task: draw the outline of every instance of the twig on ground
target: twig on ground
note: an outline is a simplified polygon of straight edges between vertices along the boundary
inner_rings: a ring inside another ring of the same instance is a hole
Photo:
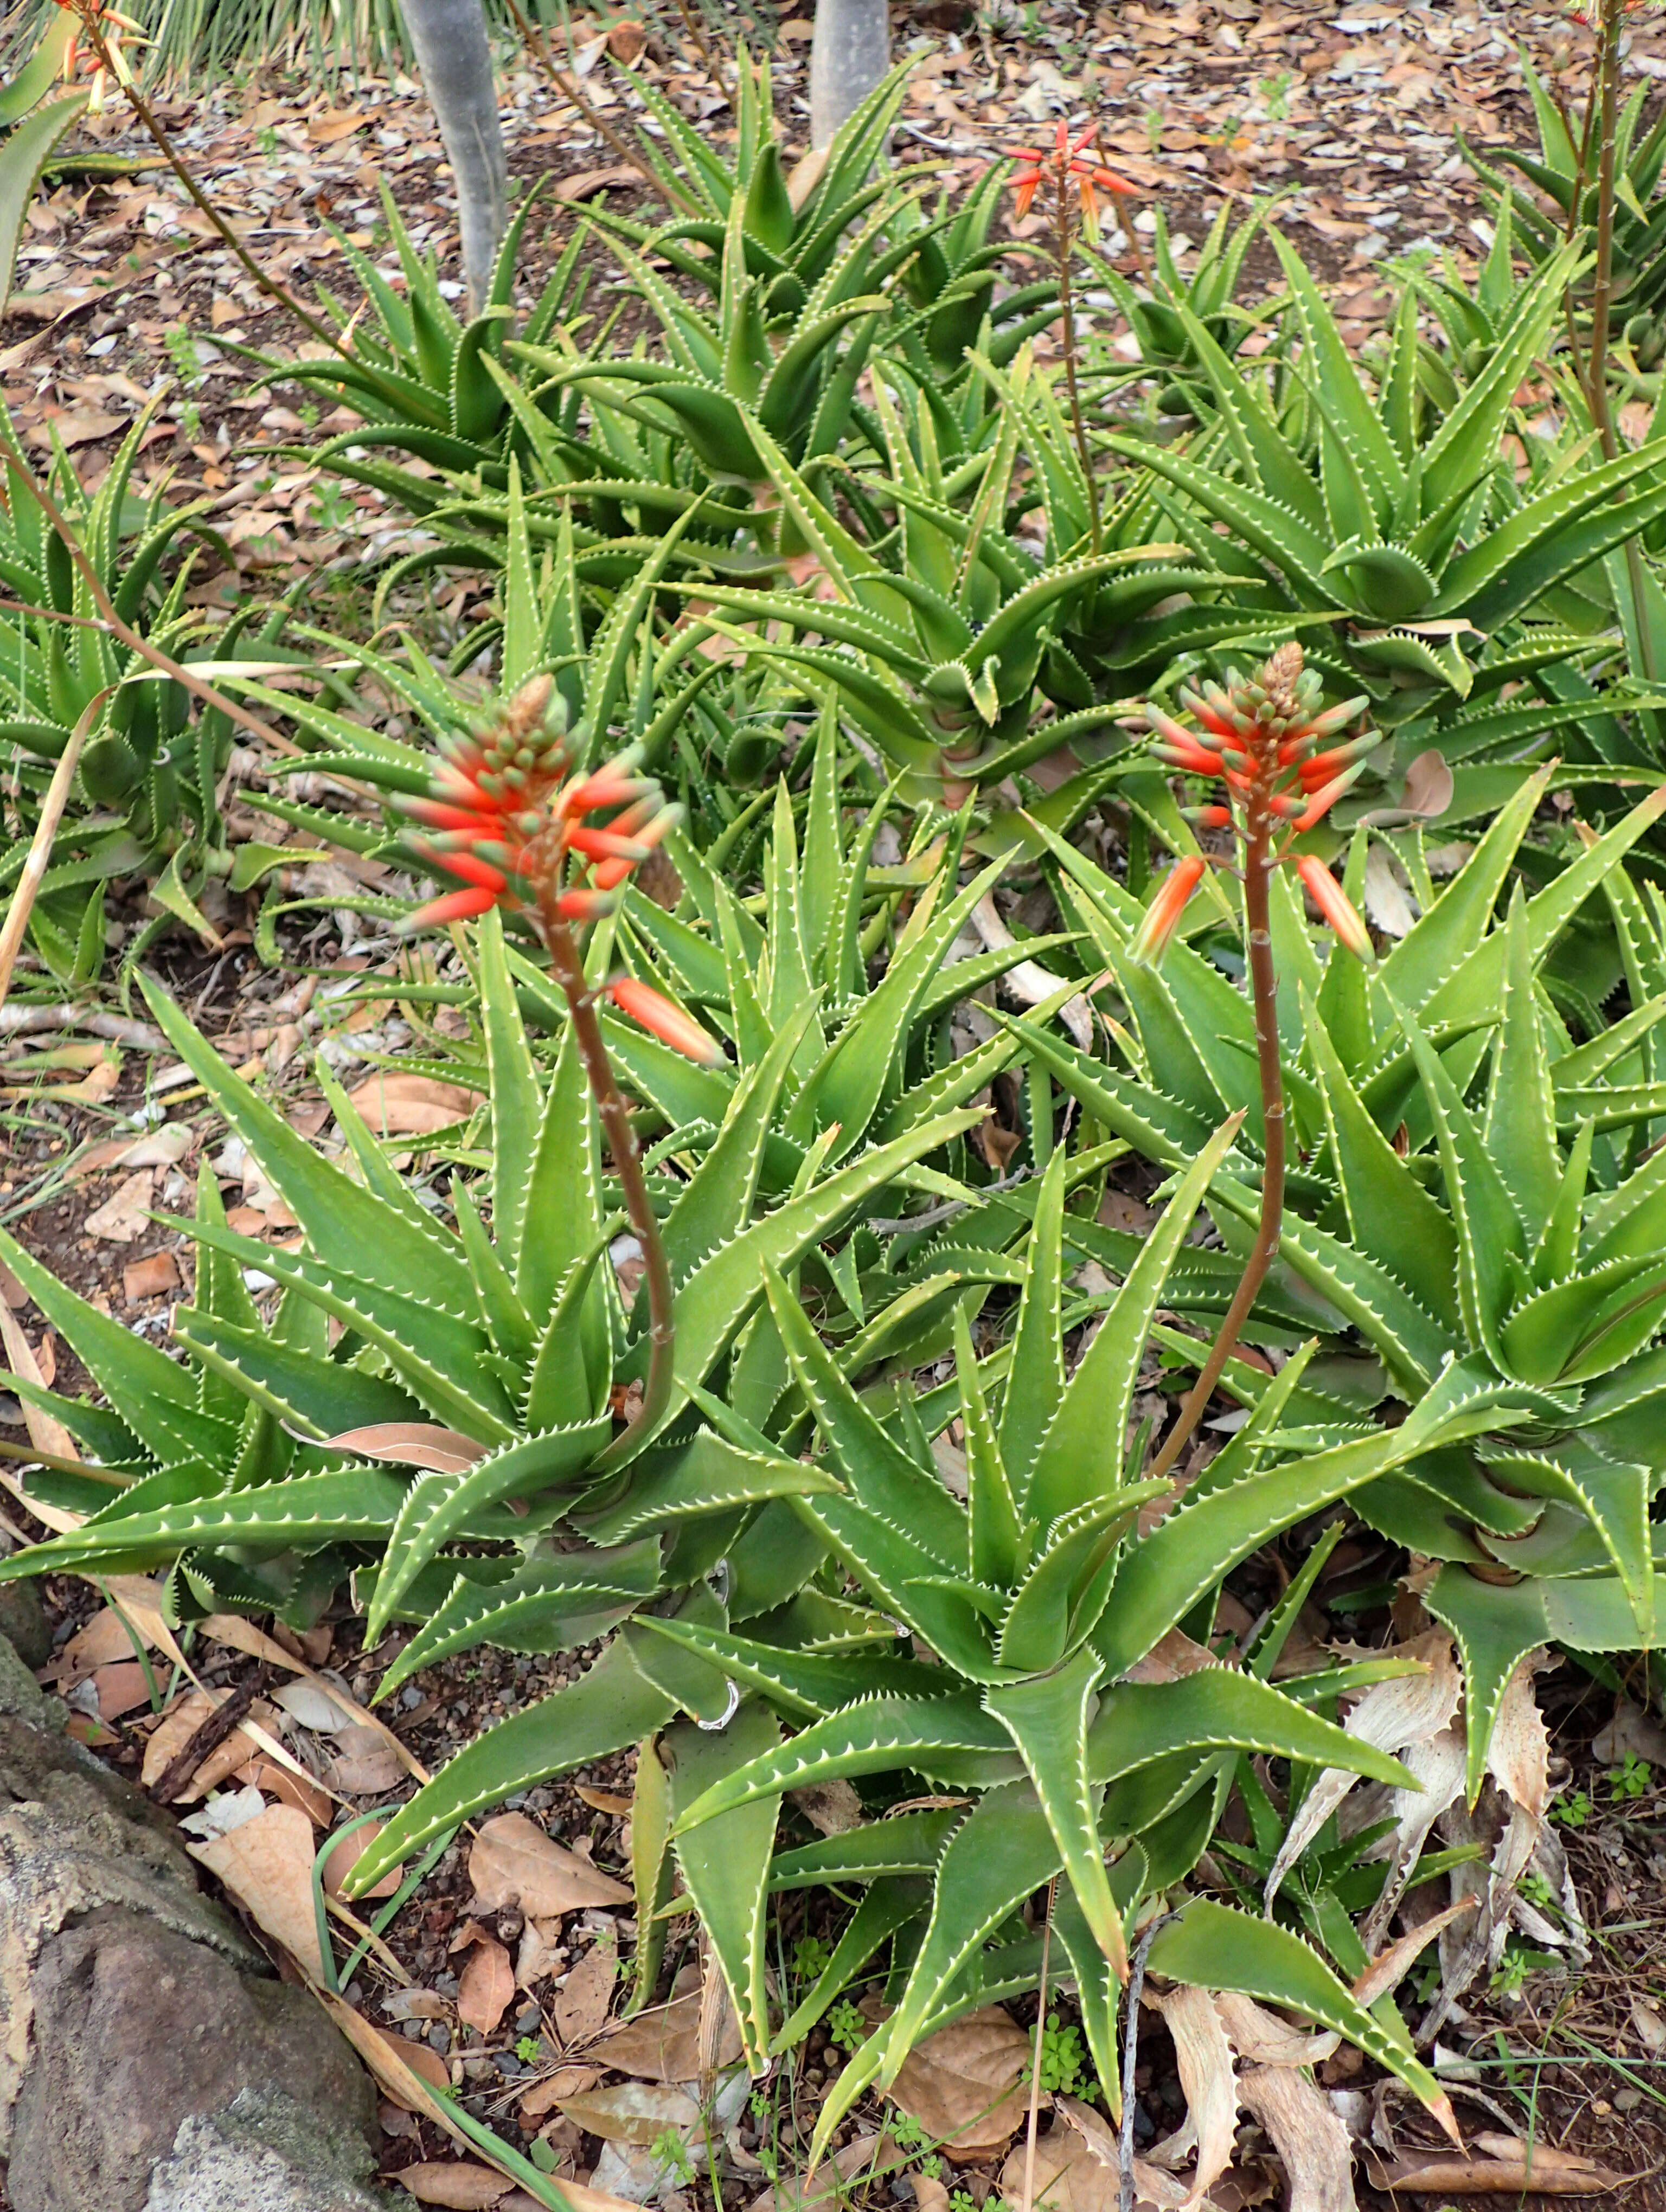
[[[64,1002],[50,1005],[0,1006],[0,1037],[33,1036],[76,1029],[137,1050],[155,1052],[166,1049],[166,1039],[153,1025],[97,1007]]]
[[[1166,1912],[1153,1919],[1142,1933],[1132,1957],[1127,1994],[1127,2014],[1124,2039],[1122,2117],[1119,2140],[1119,2212],[1133,2212],[1135,2199],[1134,2159],[1135,2084],[1139,2016],[1150,1951],[1158,1933],[1178,1916]]]
[[[1025,2170],[1019,2212],[1033,2212],[1035,2167],[1042,2066],[1048,1992],[1052,1923],[1056,1889],[1056,1876],[1048,1887],[1038,1992],[1038,2007],[1032,2055],[1031,2076],[1026,2126]]]
[[[168,1805],[204,1759],[232,1735],[265,1686],[270,1669],[262,1661],[252,1674],[227,1697],[225,1701],[209,1713],[167,1767],[149,1787],[147,1793],[157,1804]]]

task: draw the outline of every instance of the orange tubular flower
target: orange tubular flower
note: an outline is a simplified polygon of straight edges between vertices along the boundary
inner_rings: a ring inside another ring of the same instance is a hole
[[[553,688],[548,677],[528,683],[489,722],[440,740],[441,757],[429,794],[400,799],[401,811],[435,834],[412,842],[416,854],[485,895],[470,912],[494,902],[518,909],[535,904],[540,886],[556,889],[561,912],[572,920],[594,920],[617,903],[613,894],[678,818],[654,781],[635,775],[634,757],[623,754],[594,772],[574,774],[562,731],[547,720]],[[404,924],[409,930],[455,916],[454,894],[418,909]],[[588,872],[589,881],[567,881],[571,866]]]
[[[727,1056],[720,1046],[687,1014],[656,988],[638,978],[625,976],[617,979],[607,987],[607,994],[622,1011],[665,1043],[696,1062],[710,1066],[727,1066]]]
[[[459,879],[462,886],[420,906],[402,925],[409,932],[479,915],[495,905],[583,926],[615,910],[629,876],[660,844],[679,817],[654,780],[636,773],[637,757],[629,750],[593,771],[574,773],[562,729],[549,719],[553,687],[546,676],[527,684],[491,719],[469,732],[441,738],[441,757],[429,794],[400,799],[401,811],[434,834],[410,842],[414,856]],[[627,979],[611,989],[617,1005],[666,1042],[707,1065],[725,1056],[711,1037],[651,987]]]
[[[84,53],[91,61],[89,112],[103,112],[109,75],[112,70],[120,83],[130,82],[131,73],[123,49],[124,39],[146,43],[141,25],[130,16],[104,3],[104,0],[58,0],[58,4],[76,19],[80,27],[70,36],[64,58],[62,77],[65,83],[73,82],[80,74]],[[102,54],[94,40],[102,42]]]
[[[1026,215],[1043,181],[1050,181],[1061,198],[1074,192],[1085,224],[1091,233],[1097,229],[1097,204],[1095,190],[1131,196],[1137,189],[1086,152],[1099,126],[1091,123],[1073,143],[1065,122],[1058,123],[1055,144],[1051,149],[1020,147],[1012,149],[1012,158],[1026,165],[1009,179],[1018,216]]]
[[[1137,963],[1157,963],[1160,959],[1207,864],[1201,856],[1188,856],[1178,860],[1164,879],[1148,908],[1130,949],[1130,957]]]
[[[1188,811],[1200,826],[1235,830],[1249,867],[1266,869],[1293,858],[1300,878],[1341,944],[1363,960],[1373,957],[1366,927],[1325,865],[1314,855],[1293,856],[1291,840],[1313,829],[1364,771],[1365,757],[1380,740],[1376,730],[1365,726],[1342,744],[1331,743],[1367,705],[1362,696],[1322,711],[1320,679],[1304,666],[1301,647],[1292,642],[1275,653],[1254,680],[1231,672],[1226,684],[1178,695],[1198,724],[1189,728],[1153,706],[1144,711],[1156,738],[1151,750],[1165,765],[1185,773],[1219,780],[1226,799]],[[1152,901],[1132,949],[1135,959],[1159,960],[1207,862],[1194,857],[1178,863]]]
[[[1297,873],[1340,942],[1363,961],[1374,957],[1372,944],[1364,921],[1327,866],[1315,855],[1301,855],[1296,861]]]

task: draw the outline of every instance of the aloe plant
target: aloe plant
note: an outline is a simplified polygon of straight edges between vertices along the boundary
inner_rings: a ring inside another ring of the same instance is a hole
[[[1187,317],[1200,325],[1229,360],[1268,311],[1246,309],[1237,301],[1244,260],[1266,218],[1257,210],[1233,227],[1231,203],[1222,206],[1192,262],[1189,274],[1183,273],[1172,246],[1165,210],[1155,207],[1152,279],[1148,290],[1137,290],[1110,259],[1090,244],[1084,249],[1094,282],[1110,292],[1139,349],[1134,361],[1113,364],[1109,356],[1095,363],[1094,376],[1113,387],[1130,379],[1162,378],[1154,394],[1158,413],[1170,416],[1202,414],[1208,404],[1208,385],[1189,335]]]
[[[104,887],[114,878],[149,874],[165,913],[212,937],[197,902],[207,878],[232,872],[216,794],[231,747],[231,720],[219,707],[192,715],[190,691],[106,622],[93,584],[133,635],[182,665],[211,666],[258,643],[258,608],[252,602],[215,633],[186,601],[195,555],[181,549],[192,538],[210,547],[221,543],[205,517],[210,501],[174,505],[160,485],[141,501],[132,491],[133,470],[151,417],[149,410],[132,426],[95,492],[86,493],[60,448],[46,483],[62,530],[31,489],[37,482],[8,416],[0,416],[0,465],[5,471],[5,500],[0,505],[0,567],[9,601],[0,655],[0,730],[16,793],[16,835],[0,856],[0,891],[18,884],[55,765],[74,740],[82,746],[68,805],[52,840],[47,870],[28,923],[35,947],[59,986],[89,983],[103,966]]]
[[[283,361],[252,351],[264,384],[296,384],[335,407],[348,406],[363,418],[353,429],[304,448],[309,463],[385,492],[413,514],[423,516],[448,496],[448,483],[381,458],[386,453],[409,455],[429,470],[468,471],[502,489],[515,422],[502,359],[505,333],[514,320],[513,294],[520,238],[539,198],[537,188],[526,196],[502,238],[479,311],[461,319],[443,295],[435,256],[418,252],[391,192],[382,185],[383,220],[404,276],[404,293],[397,292],[370,257],[339,232],[332,233],[344,259],[363,289],[363,305],[356,310],[318,288],[341,347],[320,357]],[[578,268],[577,238],[556,264],[522,331],[523,337],[538,343],[557,322],[580,328],[587,276]]]
[[[738,1364],[727,1397],[702,1402],[733,1449],[765,1454],[787,1382],[826,1443],[795,1498],[770,1510],[773,1553],[744,1534],[696,1603],[640,1611],[578,1683],[483,1737],[394,1817],[355,1885],[368,1881],[491,1797],[641,1735],[636,1823],[640,1918],[648,1932],[678,1869],[731,1989],[753,2070],[811,2025],[879,1948],[897,1936],[893,2015],[848,2068],[818,2124],[818,2145],[870,2082],[889,2083],[915,2039],[971,2006],[1033,1984],[1040,1962],[1016,1915],[1026,1897],[1066,1870],[1056,1925],[1079,1983],[1103,2079],[1114,2080],[1116,1982],[1140,1901],[1179,1884],[1208,1839],[1240,1750],[1251,1747],[1387,1776],[1393,1765],[1308,1708],[1381,1670],[1337,1671],[1276,1692],[1256,1674],[1210,1666],[1183,1679],[1134,1678],[1142,1657],[1211,1596],[1222,1574],[1273,1532],[1416,1455],[1499,1419],[1499,1389],[1464,1375],[1430,1394],[1400,1429],[1285,1432],[1287,1419],[1307,1420],[1301,1355],[1186,1503],[1141,1536],[1136,1524],[1153,1488],[1132,1479],[1123,1440],[1128,1406],[1168,1271],[1232,1133],[1230,1123],[1209,1143],[1114,1297],[1075,1375],[1065,1384],[1064,1205],[1071,1170],[1056,1151],[1037,1194],[1037,1224],[1012,1341],[978,1361],[964,1311],[956,1316],[958,1385],[884,1406],[853,1388],[860,1364],[824,1347],[781,1273],[766,1267],[768,1357]],[[1428,2093],[1399,2024],[1365,2012],[1297,1939],[1195,1901],[1158,1940],[1161,1970],[1298,2005],[1339,2026]],[[762,1920],[769,1888],[839,1877],[866,1885],[866,1898],[816,1986],[772,2036],[762,1979]],[[838,1777],[864,1779],[874,1809],[927,1786],[973,1797],[973,1807],[905,1814],[801,1850],[775,1848],[783,1792]],[[964,1502],[946,1491],[928,1438],[959,1414],[968,1467]],[[899,1623],[936,1655],[930,1667],[897,1650]],[[781,1561],[797,1542],[803,1580],[787,1598]],[[651,1941],[639,1986],[651,1989],[659,1951]]]
[[[508,454],[514,453],[543,520],[575,507],[601,538],[619,534],[620,511],[641,507],[660,527],[717,475],[762,475],[739,410],[756,405],[765,422],[798,453],[832,451],[848,427],[852,401],[876,332],[889,312],[889,281],[927,249],[912,234],[885,240],[924,170],[874,170],[903,90],[906,70],[895,72],[848,122],[805,187],[784,176],[768,73],[743,52],[737,62],[737,153],[730,165],[648,81],[644,94],[666,152],[646,138],[641,156],[681,212],[659,225],[641,224],[598,203],[577,213],[574,235],[524,329],[511,334],[510,291],[529,196],[503,241],[486,310],[464,329],[438,295],[435,271],[414,252],[390,199],[386,216],[407,274],[407,296],[399,299],[366,257],[341,241],[382,328],[372,346],[356,339],[371,376],[338,362],[304,364],[300,376],[366,414],[366,426],[326,442],[320,465],[381,489],[461,542],[465,557],[492,560],[500,550]],[[579,312],[589,278],[579,256],[599,233],[660,319],[669,360],[607,349],[606,331],[589,338]],[[392,465],[365,447],[397,447],[425,465],[422,473]],[[404,404],[391,404],[384,384],[392,372]],[[271,363],[269,380],[296,374]],[[688,292],[709,297],[715,319]]]
[[[192,1299],[176,1311],[177,1359],[79,1297],[6,1232],[0,1231],[6,1261],[98,1388],[99,1402],[52,1392],[15,1375],[9,1387],[63,1425],[82,1458],[40,1458],[21,1478],[44,1505],[88,1517],[74,1535],[14,1555],[9,1572],[28,1575],[57,1564],[89,1572],[168,1567],[168,1605],[183,1620],[230,1605],[275,1612],[295,1627],[312,1625],[365,1550],[394,1526],[403,1484],[335,1437],[387,1433],[385,1425],[423,1421],[423,1405],[395,1380],[373,1371],[350,1334],[330,1346],[325,1311],[289,1290],[266,1321],[258,1312],[239,1264],[204,1243]],[[226,1225],[216,1181],[206,1165],[199,1175],[195,1227],[205,1238]],[[521,1534],[509,1513],[488,1508],[471,1520],[477,1535]]]
[[[690,204],[689,211],[653,226],[600,209],[593,218],[599,228],[643,252],[661,258],[687,280],[714,296],[725,287],[721,260],[737,210],[745,244],[745,274],[762,281],[759,309],[769,319],[801,313],[830,273],[854,227],[879,210],[898,205],[897,185],[930,173],[928,163],[887,168],[884,151],[906,94],[910,64],[892,69],[841,125],[824,150],[789,177],[785,168],[769,61],[756,62],[743,47],[735,58],[733,158],[688,120],[648,77],[634,80],[661,137],[644,145],[645,158],[678,202]]]
[[[1177,310],[1203,367],[1217,418],[1184,450],[1109,434],[1105,443],[1181,496],[1167,501],[1174,524],[1237,580],[1180,618],[1165,635],[1169,647],[1207,652],[1298,623],[1311,658],[1346,689],[1369,688],[1377,720],[1395,741],[1377,765],[1374,805],[1422,750],[1438,749],[1454,763],[1498,757],[1569,720],[1565,700],[1499,702],[1501,689],[1558,670],[1581,642],[1543,612],[1558,589],[1666,511],[1657,446],[1589,465],[1583,448],[1569,450],[1519,492],[1499,447],[1521,380],[1541,354],[1580,257],[1571,246],[1523,287],[1490,357],[1446,412],[1433,419],[1420,372],[1415,294],[1406,293],[1381,377],[1373,391],[1344,344],[1331,312],[1292,248],[1275,236],[1291,289],[1298,356],[1250,368],[1230,360],[1188,309]]]
[[[617,1200],[599,1173],[597,1121],[570,1035],[546,1081],[532,1058],[516,1005],[499,923],[481,923],[481,1003],[491,1085],[490,1176],[477,1199],[454,1185],[455,1231],[416,1204],[326,1068],[319,1075],[354,1161],[355,1173],[319,1155],[219,1059],[164,993],[146,989],[155,1018],[302,1225],[302,1249],[287,1255],[229,1230],[212,1206],[187,1228],[219,1276],[258,1267],[313,1318],[293,1351],[240,1311],[203,1304],[179,1322],[193,1355],[320,1449],[368,1423],[416,1422],[414,1433],[385,1440],[423,1473],[407,1487],[371,1469],[364,1480],[381,1500],[358,1534],[388,1554],[375,1580],[372,1623],[429,1612],[467,1567],[432,1568],[479,1513],[513,1498],[536,1500],[529,1544],[556,1514],[579,1506],[661,1530],[721,1510],[727,1529],[736,1512],[816,1474],[778,1457],[761,1471],[722,1443],[671,1426],[730,1347],[761,1296],[760,1259],[791,1267],[977,1115],[938,1113],[833,1166],[810,1160],[793,1195],[766,1213],[754,1203],[758,1168],[797,1036],[790,1030],[735,1092],[686,1176],[660,1174],[653,1188],[676,1284],[676,1371],[659,1453],[647,1457],[648,1435],[628,1431],[639,1474],[622,1483],[609,1458],[617,1432],[609,1408],[647,1362],[647,1331],[635,1334],[605,1260]],[[94,1527],[23,1555],[30,1573],[120,1551],[155,1563],[217,1540],[205,1498],[222,1486],[186,1465],[179,1499],[144,1500],[128,1527],[117,1498]],[[240,1497],[227,1544],[307,1552],[309,1499],[273,1476]],[[173,1364],[105,1321],[100,1334],[134,1343],[154,1392],[194,1399],[197,1386]],[[75,1418],[119,1478],[136,1455],[93,1409]],[[189,1457],[224,1463],[195,1447],[185,1424],[153,1452],[167,1475]],[[332,1357],[319,1358],[330,1316],[344,1329]]]
[[[1623,857],[1666,809],[1666,794],[1655,793],[1529,898],[1517,887],[1502,924],[1492,914],[1548,774],[1541,772],[1507,805],[1456,880],[1371,973],[1314,961],[1299,911],[1275,889],[1272,932],[1288,988],[1280,1006],[1280,1055],[1303,1164],[1292,1176],[1280,1237],[1277,1299],[1246,1326],[1249,1340],[1287,1341],[1292,1299],[1326,1320],[1336,1401],[1361,1411],[1389,1398],[1411,1405],[1443,1374],[1468,1373],[1508,1390],[1522,1419],[1459,1449],[1423,1455],[1353,1496],[1354,1509],[1420,1553],[1453,1563],[1442,1592],[1465,1591],[1464,1574],[1509,1565],[1530,1582],[1596,1577],[1626,1613],[1620,1642],[1651,1644],[1657,1634],[1649,1504],[1666,1479],[1659,1433],[1657,1336],[1666,1313],[1660,1171],[1647,1147],[1666,1095],[1657,1077],[1666,978],[1657,919],[1622,870]],[[1221,1110],[1255,1112],[1256,1085],[1243,1002],[1207,958],[1177,943],[1159,979],[1128,957],[1145,910],[1084,857],[1054,840],[1063,906],[1110,965],[1131,1025],[1132,1069],[1098,1063],[1037,1029],[1029,1040],[1034,1057],[1104,1125],[1177,1172],[1192,1162]],[[1545,990],[1547,963],[1567,926],[1593,896],[1607,896],[1622,939],[1633,1012],[1584,1043],[1575,1043]],[[1246,1244],[1260,1205],[1253,1121],[1213,1182],[1209,1206],[1231,1249]],[[1472,1772],[1478,1778],[1496,1698],[1471,1703]],[[1229,1387],[1250,1406],[1265,1394],[1248,1365],[1229,1370]],[[1073,1241],[1113,1264],[1119,1250],[1084,1225]],[[1348,873],[1363,878],[1366,839],[1360,834]],[[1210,1307],[1225,1302],[1228,1273],[1217,1270]],[[1202,1352],[1171,1337],[1170,1350],[1195,1364]]]
[[[1476,150],[1460,131],[1458,149],[1487,191],[1495,224],[1510,229],[1521,252],[1536,267],[1554,257],[1570,234],[1596,228],[1601,193],[1599,142],[1589,114],[1578,124],[1523,51],[1519,62],[1533,107],[1540,143],[1535,155],[1507,146]],[[1640,82],[1615,119],[1614,149],[1613,309],[1639,367],[1655,367],[1661,351],[1660,312],[1666,301],[1666,204],[1657,190],[1666,156],[1666,118],[1657,118],[1646,132],[1640,130],[1649,88]]]
[[[1000,165],[992,165],[955,206],[945,189],[929,216],[915,198],[900,198],[891,212],[888,234],[896,240],[911,240],[916,250],[900,272],[900,289],[912,309],[895,319],[885,336],[885,350],[891,357],[905,359],[921,378],[933,384],[956,384],[966,376],[968,354],[975,347],[999,366],[1008,366],[1022,345],[1047,328],[1056,314],[1056,284],[1046,278],[1003,288],[999,267],[1009,248],[993,234],[1005,179]]]
[[[752,430],[788,526],[812,556],[834,599],[702,584],[699,599],[724,613],[708,619],[766,664],[791,667],[818,689],[833,688],[849,718],[926,794],[993,783],[1113,720],[1113,708],[1092,704],[1093,687],[1060,638],[1072,605],[1095,590],[1141,608],[1201,575],[1170,564],[1185,549],[1170,543],[1119,545],[1093,556],[1077,547],[1044,564],[1007,537],[1004,526],[1019,448],[1020,424],[1015,411],[1001,416],[994,441],[947,476],[922,428],[918,451],[884,378],[875,377],[873,394],[891,471],[885,482],[863,481],[866,498],[896,508],[899,523],[885,557],[851,533],[759,425]],[[1077,710],[1044,719],[1038,701],[1051,691]],[[793,635],[767,639],[746,623],[785,625]],[[1009,381],[1022,391],[1031,373],[1022,352]]]

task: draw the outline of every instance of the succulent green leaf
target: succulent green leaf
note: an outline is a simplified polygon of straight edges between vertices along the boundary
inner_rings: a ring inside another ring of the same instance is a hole
[[[1127,1960],[1122,1914],[1110,1892],[1097,1826],[1098,1798],[1089,1779],[1087,1759],[1088,1731],[1104,1662],[1085,1645],[1054,1674],[986,1692],[986,1704],[1009,1731],[1021,1754],[1079,1904],[1100,1949],[1119,1975],[1125,1974]]]
[[[1450,2121],[1449,2102],[1434,2077],[1348,1989],[1302,1939],[1276,1923],[1206,1899],[1195,1899],[1152,1940],[1149,1968],[1177,1982],[1215,1990],[1232,1990],[1303,2014],[1335,2030],[1409,2086],[1444,2123]]]
[[[1236,1116],[1221,1125],[1188,1169],[1158,1223],[1151,1232],[1060,1400],[1040,1443],[1023,1503],[1023,1511],[1043,1528],[1116,1489],[1120,1485],[1126,1421],[1150,1328],[1168,1273],[1207,1191],[1240,1125]]]
[[[942,1807],[921,1808],[864,1822],[852,1829],[777,1854],[771,1865],[770,1887],[775,1891],[845,1881],[865,1882],[877,1878],[933,1872],[947,1838],[963,1818],[962,1808]]]
[[[356,1863],[345,1887],[360,1895],[426,1844],[508,1796],[571,1768],[603,1759],[656,1732],[676,1711],[674,1701],[640,1674],[624,1643],[616,1639],[579,1680],[512,1716],[477,1739],[398,1810]]]
[[[526,1438],[489,1454],[459,1474],[424,1470],[412,1485],[389,1539],[387,1562],[377,1584],[365,1632],[374,1644],[386,1632],[398,1603],[420,1570],[448,1543],[465,1532],[472,1516],[508,1498],[531,1498],[559,1486],[577,1486],[611,1433],[611,1422],[603,1418]]]
[[[778,1750],[724,1778],[679,1814],[679,1827],[693,1826],[739,1804],[816,1782],[910,1768],[931,1777],[960,1771],[968,1756],[985,1761],[998,1776],[1018,1767],[1008,1734],[969,1690],[933,1698],[881,1697],[861,1701],[809,1725]]]
[[[778,1498],[838,1492],[839,1484],[830,1471],[803,1461],[748,1450],[703,1427],[687,1444],[656,1448],[634,1461],[618,1498],[608,1505],[586,1506],[575,1514],[575,1522],[594,1541],[618,1544],[641,1532]]]
[[[764,1705],[748,1701],[721,1730],[710,1731],[690,1721],[678,1721],[661,1738],[660,1753],[669,1771],[677,1854],[686,1886],[730,1994],[749,2070],[756,2076],[766,2069],[769,2031],[764,1971],[764,1911],[779,1806],[777,1797],[751,1799],[692,1828],[681,1825],[680,1815],[726,1777],[755,1763],[780,1744],[780,1726]]]
[[[413,1674],[455,1653],[486,1643],[521,1652],[557,1652],[599,1638],[614,1620],[656,1592],[660,1584],[660,1549],[655,1540],[648,1540],[606,1553],[581,1552],[529,1559],[498,1579],[484,1583],[459,1573],[449,1595],[403,1648],[377,1687],[375,1702],[380,1703]]]
[[[637,1623],[639,1632],[678,1643],[793,1718],[818,1720],[853,1702],[879,1694],[927,1696],[941,1686],[933,1670],[918,1662],[897,1658],[891,1652],[828,1653],[796,1650],[690,1622],[643,1615]]]

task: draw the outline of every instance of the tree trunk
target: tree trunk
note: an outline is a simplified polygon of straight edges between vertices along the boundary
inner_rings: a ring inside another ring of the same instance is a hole
[[[812,144],[818,149],[826,146],[844,121],[885,76],[890,60],[888,0],[817,0],[811,64]]]
[[[469,310],[476,313],[485,301],[506,221],[507,165],[500,130],[491,58],[481,0],[402,0],[403,14],[427,93],[435,113],[457,185],[464,273]]]

